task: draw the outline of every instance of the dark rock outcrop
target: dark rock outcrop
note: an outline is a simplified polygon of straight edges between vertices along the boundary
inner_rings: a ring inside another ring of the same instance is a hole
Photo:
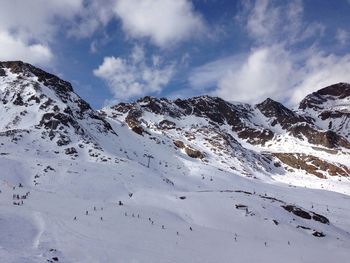
[[[321,145],[328,148],[332,148],[343,147],[349,149],[350,149],[350,142],[349,142],[343,137],[330,130],[326,131],[321,131],[314,128],[307,124],[302,124],[300,125],[296,125],[287,130],[289,131],[288,132],[295,137],[300,138],[298,139],[303,140],[303,137],[307,138],[308,142],[312,144],[319,145]]]
[[[304,154],[296,153],[273,153],[273,155],[279,159],[283,163],[293,168],[303,170],[310,174],[312,174],[322,179],[326,178],[324,174],[325,172],[331,176],[343,176],[347,177],[350,176],[350,169],[344,165],[340,164],[335,164],[325,161],[327,160],[322,160],[314,156]]]
[[[188,146],[186,146],[185,149],[186,154],[190,157],[193,158],[202,159],[204,158],[204,154],[200,151]]]
[[[319,222],[323,224],[328,224],[330,223],[327,217],[318,214],[311,211],[306,211],[294,205],[283,205],[282,208],[283,208],[287,211],[292,213],[295,215],[304,219],[310,220],[312,219]]]
[[[311,108],[316,110],[323,109],[322,104],[328,100],[343,99],[350,96],[350,84],[346,83],[336,83],[338,84],[331,85],[312,93],[306,97],[301,101],[299,105],[299,109],[303,109],[304,110],[308,108]]]
[[[270,125],[275,126],[276,124],[280,124],[283,129],[286,129],[297,123],[302,123],[308,121],[306,119],[298,115],[294,112],[284,106],[280,103],[268,98],[263,102],[259,104],[256,105],[256,106],[264,116],[274,119]]]
[[[176,124],[174,122],[167,120],[161,120],[163,121],[159,122],[158,126],[160,129],[167,130],[175,129],[176,128]]]

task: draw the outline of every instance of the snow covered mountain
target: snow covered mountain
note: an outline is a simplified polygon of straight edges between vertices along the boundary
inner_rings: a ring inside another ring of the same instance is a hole
[[[331,130],[349,139],[350,137],[350,84],[344,83],[340,83],[322,89],[307,96],[299,105],[299,109],[305,112],[304,114],[309,116],[312,118],[311,121],[320,127],[324,129]]]
[[[0,62],[0,234],[0,262],[230,262],[234,261],[263,262],[279,262],[282,256],[286,262],[347,262],[350,255],[350,179],[350,150],[349,133],[350,85],[342,83],[327,87],[307,96],[300,104],[299,109],[289,109],[270,98],[257,105],[230,103],[219,98],[206,96],[173,100],[145,97],[131,103],[122,103],[96,111],[77,95],[68,82],[23,62]]]
[[[312,116],[309,112],[293,111],[270,99],[256,105],[240,104],[233,104],[218,98],[203,96],[184,100],[170,101],[166,99],[158,99],[150,97],[146,97],[128,105],[124,103],[101,110],[102,114],[113,120],[127,123],[134,132],[147,138],[172,142],[191,157],[198,158],[205,162],[227,170],[238,171],[242,174],[249,176],[258,171],[265,174],[298,173],[302,170],[307,174],[312,174],[325,179],[330,176],[350,176],[350,171],[348,167],[348,155],[350,148],[350,144],[346,137],[342,136],[346,129],[344,125],[336,130],[343,129],[339,136],[334,130],[323,129]],[[327,120],[332,122],[332,117]],[[328,158],[331,153],[333,158]],[[334,85],[335,89],[339,85]]]

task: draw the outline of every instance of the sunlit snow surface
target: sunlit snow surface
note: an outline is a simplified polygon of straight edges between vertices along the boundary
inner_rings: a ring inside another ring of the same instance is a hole
[[[32,144],[30,150],[2,139],[1,151],[7,154],[0,158],[1,171],[0,218],[0,262],[46,262],[57,258],[61,262],[254,262],[330,262],[347,262],[350,254],[350,208],[349,184],[344,177],[341,183],[336,180],[321,180],[313,176],[277,175],[273,180],[267,176],[257,174],[258,179],[246,178],[190,158],[168,145],[157,144],[131,132],[126,126],[113,123],[119,137],[112,161],[100,162],[90,159],[82,153],[74,160],[63,153],[52,155],[49,149]],[[284,210],[279,202],[263,198],[265,195],[325,216],[331,221],[329,225],[298,217]],[[13,205],[13,194],[23,195],[30,192],[21,206]],[[147,152],[153,155],[150,168],[145,167],[147,160],[142,155]],[[325,233],[326,237],[316,237],[311,234],[314,230]],[[40,173],[39,184],[33,187],[32,179]],[[235,208],[237,204],[247,205],[248,211]],[[328,191],[311,189],[321,187],[320,181]],[[20,145],[29,145],[32,138],[27,137],[28,141]],[[47,165],[54,169],[43,172]],[[253,194],[241,193],[236,190],[248,191]],[[307,227],[312,230],[303,229],[297,226]],[[19,182],[23,184],[23,188],[18,187]],[[123,206],[118,205],[119,200],[123,202]]]
[[[0,135],[0,263],[69,262],[155,263],[272,262],[348,262],[350,257],[350,180],[345,177],[331,177],[325,180],[297,171],[288,174],[277,169],[269,173],[254,158],[264,151],[287,152],[302,152],[349,165],[348,151],[338,155],[329,154],[286,135],[281,135],[270,144],[254,147],[242,141],[231,154],[210,152],[204,140],[207,131],[196,132],[196,140],[191,142],[174,131],[163,133],[151,126],[164,118],[147,112],[144,117],[149,122],[151,135],[140,136],[132,132],[123,121],[123,117],[109,120],[116,134],[98,132],[98,121],[92,118],[79,120],[79,124],[89,136],[89,141],[68,130],[71,141],[70,145],[58,147],[55,141],[43,136],[42,129],[37,129],[32,125],[39,122],[44,111],[34,103],[30,107],[6,105],[0,108],[1,132],[16,128],[30,131],[21,133],[17,141],[13,136]],[[188,157],[184,152],[173,145],[173,139],[180,139],[207,153],[206,162]],[[287,205],[293,205],[310,213],[321,214],[329,219],[329,224],[299,217],[281,207]],[[190,116],[182,119],[171,119],[185,131],[207,124],[207,120]],[[44,94],[55,99],[60,108],[66,107],[50,90],[42,87]],[[76,147],[78,156],[65,154],[66,147]],[[23,92],[28,97],[34,93],[30,82]],[[16,123],[11,122],[23,109],[27,111]],[[154,156],[148,169],[145,154]],[[1,93],[8,83],[0,82]],[[15,77],[8,72],[7,82]],[[323,233],[324,237],[315,237],[314,233]],[[258,118],[255,123],[266,121]],[[72,100],[78,98],[72,93]]]

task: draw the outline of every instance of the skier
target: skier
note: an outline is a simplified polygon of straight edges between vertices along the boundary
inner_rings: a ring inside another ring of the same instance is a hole
[[[88,211],[87,209],[85,214],[88,215]]]
[[[76,221],[77,219],[76,215],[73,220]]]
[[[188,228],[190,229],[190,231],[194,230],[191,228],[193,227]]]

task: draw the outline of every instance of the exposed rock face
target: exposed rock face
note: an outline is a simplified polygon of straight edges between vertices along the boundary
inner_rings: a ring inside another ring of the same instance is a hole
[[[135,114],[134,111],[141,112],[148,111],[160,115],[176,118],[182,118],[191,115],[204,118],[211,122],[214,125],[222,125],[226,123],[231,126],[232,130],[236,132],[240,138],[248,140],[251,144],[263,144],[272,139],[275,134],[267,128],[250,124],[250,119],[253,115],[254,109],[247,104],[232,104],[216,97],[203,96],[182,100],[178,99],[173,102],[163,98],[161,99],[154,98],[147,96],[134,103],[128,104],[123,103],[112,107],[115,116],[119,114],[128,112],[128,116],[125,119],[130,127],[139,126],[141,116],[139,114]],[[169,122],[169,120],[165,120],[159,124],[161,129],[172,129],[176,126],[174,122]],[[133,115],[132,120],[130,120],[129,114]]]
[[[245,128],[237,132],[238,136],[243,139],[247,140],[248,143],[255,145],[263,145],[274,137],[274,133],[270,130],[268,129],[264,129],[260,130],[252,128]]]
[[[193,158],[203,159],[204,158],[204,154],[200,151],[192,148],[193,147],[186,146],[185,149],[186,154],[190,157]]]
[[[11,62],[0,62],[1,75],[0,78],[0,107],[9,108],[9,116],[13,118],[4,126],[0,127],[4,131],[14,129],[35,129],[41,132],[41,136],[55,142],[59,146],[67,145],[75,140],[81,140],[95,144],[97,143],[91,134],[99,133],[116,135],[109,123],[90,107],[90,105],[80,98],[73,90],[71,84],[53,75],[31,65],[20,61],[15,61]]]
[[[314,156],[304,154],[296,153],[274,153],[272,154],[282,162],[293,168],[303,170],[320,178],[326,178],[326,174],[333,176],[346,176],[346,177],[350,176],[350,169],[344,165],[338,164],[333,164],[324,160],[322,160]]]
[[[257,114],[252,106],[245,104],[232,104],[219,98],[206,96],[193,98],[185,100],[178,99],[173,102],[165,99],[157,99],[148,96],[134,103],[128,104],[123,103],[112,107],[114,116],[121,114],[127,113],[126,121],[131,129],[133,129],[141,135],[144,131],[140,125],[143,112],[148,111],[160,115],[181,118],[192,115],[204,118],[214,125],[218,126],[228,124],[239,138],[246,140],[248,143],[256,145],[263,145],[274,138],[275,132],[270,129],[268,124],[267,126],[253,122]],[[346,139],[332,131],[326,131],[318,129],[314,124],[310,116],[302,116],[290,110],[279,103],[268,98],[262,103],[256,105],[256,107],[265,117],[269,118],[272,127],[278,124],[284,129],[292,135],[300,139],[306,138],[310,143],[323,146],[328,148],[349,147],[349,143]],[[175,123],[169,120],[164,120],[158,124],[160,129],[173,129],[176,127]]]
[[[185,147],[185,145],[182,141],[178,140],[174,140],[174,142],[173,142],[175,146],[181,149],[184,149]]]
[[[324,107],[324,103],[328,101],[329,100],[341,100],[350,97],[350,84],[346,83],[339,83],[324,88],[312,93],[300,102],[299,107],[300,109],[304,109],[304,110],[309,108],[318,109],[323,109]]]
[[[255,105],[260,111],[263,115],[269,118],[273,118],[271,125],[274,126],[279,123],[283,129],[287,129],[291,127],[293,125],[297,123],[302,123],[308,121],[306,119],[298,115],[294,112],[284,106],[280,103],[268,98],[263,102],[259,104]]]
[[[173,142],[175,146],[181,149],[184,149],[187,155],[192,158],[202,159],[206,156],[201,151],[197,150],[192,147],[187,145],[181,141],[179,140],[174,140]]]
[[[349,167],[338,163],[325,161],[324,157],[319,158],[316,151],[331,154],[348,154],[350,147],[349,137],[350,129],[349,117],[350,113],[350,85],[342,83],[330,86],[309,95],[301,102],[298,111],[294,111],[271,99],[255,105],[240,103],[231,103],[217,97],[203,96],[186,99],[169,100],[164,98],[159,99],[148,96],[131,103],[121,103],[97,112],[74,92],[70,83],[31,65],[18,61],[12,62],[0,62],[0,108],[5,115],[0,123],[0,136],[9,136],[14,143],[33,133],[40,133],[41,138],[51,141],[57,146],[64,146],[69,149],[78,144],[89,144],[95,149],[103,149],[98,145],[102,141],[107,141],[117,135],[110,124],[110,119],[116,119],[127,124],[132,131],[159,144],[175,145],[189,156],[207,162],[214,160],[220,163],[228,169],[239,171],[244,175],[251,176],[256,171],[267,173],[284,170],[282,163],[294,169],[302,169],[321,178],[337,175],[349,176]],[[307,145],[313,152],[312,154],[293,153],[279,153],[285,144]],[[102,153],[89,152],[89,156],[98,156]],[[108,140],[95,138],[101,136],[108,136]]]
[[[299,105],[299,109],[305,114],[303,115],[310,117],[313,121],[313,123],[321,127],[321,128],[331,130],[335,132],[339,135],[343,136],[349,140],[350,138],[350,84],[344,83],[339,83],[324,88],[313,93],[309,95],[304,99],[303,99]]]
[[[6,76],[6,73],[4,69],[0,68],[0,76]]]
[[[284,205],[286,206],[282,206],[286,211],[291,212],[297,216],[298,216],[302,218],[310,220],[312,218],[310,214],[306,211],[302,210],[302,209],[292,205]]]
[[[65,153],[68,155],[74,155],[78,153],[76,149],[73,147],[65,149]]]
[[[158,132],[168,135],[177,147],[184,150],[187,154],[196,158],[203,158],[200,151],[194,151],[200,138],[205,141],[204,145],[211,152],[219,156],[243,156],[259,160],[256,167],[262,167],[267,171],[271,170],[270,163],[276,168],[281,168],[280,161],[295,169],[303,169],[309,173],[325,179],[328,172],[332,175],[348,176],[347,168],[338,164],[329,164],[327,168],[322,166],[322,160],[313,159],[311,164],[307,164],[305,157],[301,156],[295,157],[277,154],[280,162],[272,161],[276,155],[267,148],[279,143],[282,148],[282,141],[289,140],[294,143],[289,136],[302,143],[307,142],[312,145],[312,149],[329,153],[338,153],[345,149],[350,149],[350,143],[343,134],[323,126],[318,126],[315,116],[301,110],[296,111],[289,109],[280,103],[268,98],[263,102],[254,106],[240,103],[230,103],[217,97],[203,96],[186,99],[168,100],[163,98],[159,99],[148,96],[131,103],[122,103],[103,110],[108,117],[124,120],[132,130],[139,134]],[[331,100],[336,102],[339,98],[346,99],[349,91],[341,92],[339,84],[321,91],[318,95],[322,97],[314,100],[314,96],[308,96],[313,103],[320,101],[324,102],[329,100],[325,96],[333,96]],[[247,153],[246,149],[242,146],[242,142],[259,147],[263,147],[264,154]],[[321,113],[320,118],[338,118],[341,113],[327,110]],[[191,122],[189,127],[182,126],[181,122],[193,118],[201,121],[197,124]],[[160,121],[154,122],[146,118],[146,113],[159,117]],[[319,170],[317,165],[324,168],[326,172]],[[193,149],[187,147],[187,145],[195,145]],[[232,169],[237,169],[236,165],[232,165]]]
[[[350,144],[345,138],[331,130],[321,130],[314,126],[314,122],[315,122],[311,116],[301,116],[285,107],[281,104],[270,99],[267,99],[262,103],[255,105],[261,112],[265,116],[272,119],[271,125],[274,126],[278,124],[290,134],[295,137],[296,137],[302,141],[305,137],[310,144],[320,145],[329,148],[336,148],[340,147],[349,148]],[[331,113],[328,111],[320,113],[320,117],[323,118],[330,117],[331,115],[339,117],[336,113]],[[330,94],[339,94],[339,90],[335,91],[332,91],[333,88],[337,88],[339,86],[334,86],[326,89]],[[311,101],[314,101],[314,96],[309,96]],[[308,103],[306,98],[304,104]],[[321,94],[325,94],[327,92],[321,92]],[[345,96],[345,94],[342,94],[341,97]],[[322,99],[323,102],[326,99]]]
[[[129,111],[125,119],[125,121],[128,125],[131,130],[140,135],[143,135],[144,131],[139,121],[139,119],[142,115],[142,112],[139,110],[133,109]]]
[[[167,120],[162,120],[158,125],[160,129],[164,129],[168,130],[177,128],[176,127],[176,124],[174,122]]]
[[[350,149],[350,144],[348,140],[332,131],[328,130],[329,131],[321,131],[311,127],[308,123],[303,125],[296,125],[292,127],[288,130],[292,135],[302,140],[303,140],[303,137],[306,137],[309,143],[317,145],[321,145],[328,148],[334,148],[343,147],[349,149]]]
[[[50,88],[54,90],[58,96],[63,100],[61,101],[67,102],[68,98],[68,94],[74,91],[70,83],[63,80],[52,74],[46,72],[29,64],[25,63],[21,61],[11,61],[9,62],[0,62],[0,68],[5,68],[9,69],[12,73],[19,74],[23,75],[25,77],[29,77],[34,75],[37,79],[37,81]],[[82,102],[82,108],[86,107],[86,109],[90,108],[86,102]]]
[[[323,224],[329,224],[329,220],[325,216],[309,211],[309,212],[302,209],[293,205],[283,205],[282,208],[283,208],[287,211],[292,213],[297,216],[308,220],[312,219],[319,222]]]

